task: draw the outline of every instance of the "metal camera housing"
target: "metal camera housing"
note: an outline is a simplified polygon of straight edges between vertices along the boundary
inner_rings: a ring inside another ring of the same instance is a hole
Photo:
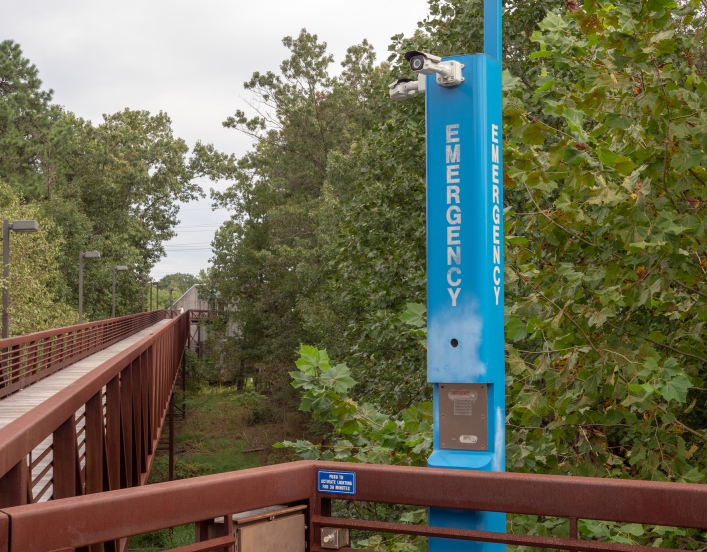
[[[442,61],[442,58],[428,53],[417,51],[410,51],[405,54],[405,59],[409,62],[411,70],[421,75],[428,75],[437,74],[436,81],[439,85],[446,87],[456,86],[462,83],[464,79],[462,72],[464,65],[456,61]]]
[[[408,78],[401,78],[389,85],[389,94],[391,99],[398,101],[407,99],[419,92],[419,82],[416,80]]]

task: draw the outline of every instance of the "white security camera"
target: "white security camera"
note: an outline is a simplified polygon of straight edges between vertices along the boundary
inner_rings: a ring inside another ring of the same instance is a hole
[[[421,75],[429,75],[437,73],[436,82],[442,86],[449,87],[459,85],[465,80],[462,76],[462,71],[464,65],[456,61],[442,61],[442,58],[428,53],[417,51],[410,51],[405,54],[405,58],[410,64],[411,70]]]
[[[392,100],[404,100],[409,98],[418,93],[425,94],[425,86],[424,77],[420,76],[417,80],[406,78],[401,78],[389,85],[389,93]]]

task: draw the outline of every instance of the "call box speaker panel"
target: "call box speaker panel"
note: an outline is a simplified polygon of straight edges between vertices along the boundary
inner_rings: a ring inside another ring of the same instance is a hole
[[[450,449],[484,451],[488,451],[488,384],[458,384],[440,383],[439,388],[439,435],[440,449]]]

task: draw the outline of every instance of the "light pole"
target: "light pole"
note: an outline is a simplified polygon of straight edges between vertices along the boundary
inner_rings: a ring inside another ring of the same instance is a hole
[[[9,240],[10,230],[18,232],[38,232],[38,224],[36,220],[15,221],[3,220],[3,278],[4,282],[3,289],[2,334],[2,339],[9,338],[9,279],[10,247]]]
[[[150,306],[149,310],[152,311],[153,302],[152,301],[152,290],[154,283],[154,282],[148,279],[147,282],[149,283],[150,289]]]
[[[112,318],[115,318],[115,307],[116,279],[115,275],[116,271],[127,271],[129,267],[125,266],[113,266],[112,277]]]
[[[156,290],[157,288],[156,295],[156,310],[159,310],[159,291],[160,287],[159,282],[155,282]]]
[[[171,288],[169,289],[170,293],[170,310],[172,310],[173,306],[173,302],[172,297],[173,291],[177,290],[175,289],[177,288]]]
[[[81,324],[83,320],[83,266],[84,258],[96,259],[100,259],[100,253],[97,251],[92,251],[88,252],[80,252],[79,257],[79,324]]]
[[[144,312],[145,300],[144,286],[145,278],[143,274],[137,274],[137,278],[143,282],[143,284],[141,287],[141,312]]]

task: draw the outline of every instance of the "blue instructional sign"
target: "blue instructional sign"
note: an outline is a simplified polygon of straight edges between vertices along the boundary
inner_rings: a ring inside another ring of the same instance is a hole
[[[356,474],[353,472],[344,472],[323,470],[319,470],[317,479],[318,485],[318,492],[326,493],[352,495],[356,495]]]

